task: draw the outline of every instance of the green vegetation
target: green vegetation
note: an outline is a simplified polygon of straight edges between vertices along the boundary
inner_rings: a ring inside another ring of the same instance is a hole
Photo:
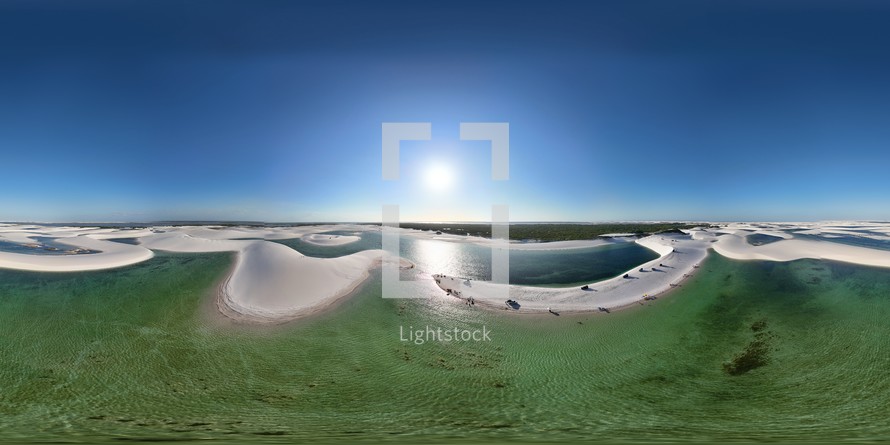
[[[515,240],[559,241],[592,239],[605,234],[616,233],[629,233],[637,235],[645,235],[655,233],[670,232],[697,227],[693,224],[683,223],[661,222],[657,223],[620,223],[586,224],[563,223],[559,224],[510,224],[510,239]],[[449,234],[478,236],[491,238],[491,225],[482,223],[400,223],[400,227],[419,230],[438,231]]]

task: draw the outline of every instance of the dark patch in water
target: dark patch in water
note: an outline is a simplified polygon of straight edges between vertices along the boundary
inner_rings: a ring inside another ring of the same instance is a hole
[[[832,278],[841,278],[843,281],[843,286],[852,294],[864,300],[884,299],[890,296],[890,281],[885,269],[858,266],[842,263],[829,263]]]
[[[656,383],[658,384],[667,383],[671,381],[672,380],[663,375],[654,375],[642,379],[640,383]]]
[[[752,331],[757,332],[764,330],[767,326],[767,322],[764,320],[760,320],[755,322],[750,327]]]
[[[730,361],[723,364],[723,369],[727,374],[735,376],[743,374],[766,365],[770,362],[771,343],[776,336],[770,332],[758,332],[755,336],[742,351],[734,356]],[[765,322],[763,326],[765,329]]]

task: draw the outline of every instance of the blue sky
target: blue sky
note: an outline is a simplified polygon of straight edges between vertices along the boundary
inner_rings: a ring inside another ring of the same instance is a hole
[[[403,220],[487,220],[491,203],[509,203],[513,221],[890,219],[890,26],[890,6],[886,2],[676,1],[489,3],[469,2],[172,2],[2,1],[0,14],[0,220],[41,221],[259,220],[272,221],[380,221],[381,203],[400,204]],[[510,122],[511,180],[505,183],[489,182],[490,160],[485,142],[459,142],[459,122]],[[381,182],[381,122],[432,122],[432,141],[402,143],[402,181]],[[451,169],[451,187],[429,187],[427,169]]]

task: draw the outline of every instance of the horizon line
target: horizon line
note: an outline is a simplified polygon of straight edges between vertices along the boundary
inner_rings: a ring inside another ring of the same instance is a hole
[[[211,225],[215,224],[232,225],[323,225],[342,224],[381,225],[382,221],[273,221],[251,220],[197,220],[184,219],[180,220],[126,221],[0,221],[0,224],[15,224],[19,225],[34,224],[67,225],[100,225],[104,224],[127,225],[191,225]],[[705,223],[809,223],[845,222],[886,223],[890,221],[878,219],[830,219],[808,220],[766,220],[718,219],[710,220],[698,219],[694,220],[674,219],[629,220],[566,221],[553,220],[515,221],[509,221],[510,224],[568,224],[587,225],[633,223],[639,224],[650,223],[686,223],[690,224]],[[400,224],[457,224],[492,225],[492,221],[466,220],[467,221],[453,220],[451,221],[399,221]]]

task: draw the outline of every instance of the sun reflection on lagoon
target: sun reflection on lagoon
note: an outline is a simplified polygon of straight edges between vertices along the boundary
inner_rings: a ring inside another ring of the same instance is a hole
[[[455,243],[432,240],[417,240],[411,245],[412,253],[412,258],[419,267],[422,270],[432,273],[456,274],[462,267],[455,267],[459,257],[465,256],[461,251],[459,246]]]

